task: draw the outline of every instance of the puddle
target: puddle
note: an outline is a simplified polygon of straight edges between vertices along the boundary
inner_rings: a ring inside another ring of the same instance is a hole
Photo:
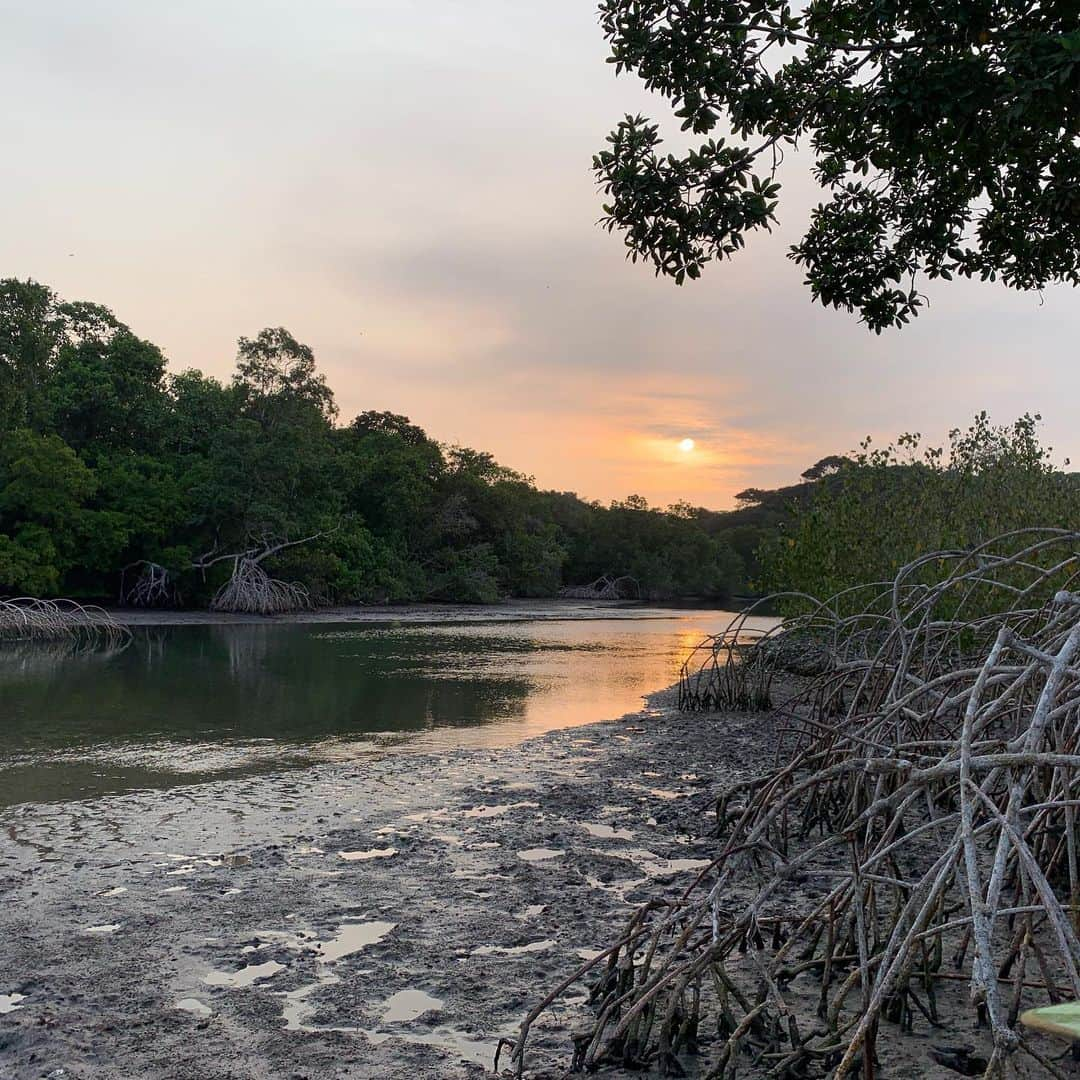
[[[160,895],[180,893],[181,892],[189,891],[189,886],[173,886],[161,890]]]
[[[488,806],[483,805],[462,811],[462,816],[468,818],[482,819],[496,817],[518,808],[539,808],[539,803],[527,801],[514,803]]]
[[[463,1059],[490,1068],[494,1059],[495,1049],[499,1036],[511,1037],[517,1034],[517,1026],[513,1025],[497,1032],[487,1041],[476,1039],[459,1030],[451,1028],[437,1028],[430,1033],[420,1034],[409,1034],[362,1029],[362,1033],[375,1046],[394,1038],[408,1043],[431,1046],[451,1052]]]
[[[596,851],[595,854],[606,854],[627,859],[639,866],[650,877],[664,876],[675,873],[703,869],[709,866],[712,860],[708,859],[678,858],[663,858],[648,850],[640,849],[625,849],[606,852]]]
[[[333,962],[380,941],[396,928],[396,923],[381,921],[342,924],[334,938],[317,944],[319,955],[324,962]]]
[[[648,881],[648,876],[638,879],[631,879],[609,882],[603,882],[593,876],[587,876],[586,880],[591,888],[607,893],[617,898],[625,904],[627,900],[627,894],[632,890],[637,888]]]
[[[649,790],[649,794],[657,798],[670,801],[679,799],[685,797],[685,793],[682,793],[664,789],[654,788]]]
[[[127,887],[116,887],[97,895],[103,898],[109,898],[118,896],[127,892]]]
[[[539,916],[545,910],[547,905],[543,904],[536,904],[525,907],[516,917],[523,920],[530,920]]]
[[[307,997],[320,987],[338,984],[340,980],[336,975],[325,973],[315,982],[283,994],[284,1002],[282,1013],[285,1021],[285,1030],[293,1031],[316,1032],[333,1031],[356,1032],[360,1030],[354,1027],[342,1028],[306,1024],[306,1020],[314,1013],[314,1007],[307,1002]]]
[[[301,855],[320,855],[325,854],[324,850],[315,846],[307,846],[305,847],[300,847],[296,849],[296,854]]]
[[[338,984],[341,980],[337,975],[323,969],[322,965],[330,963],[380,941],[396,928],[397,924],[383,921],[342,924],[334,938],[315,945],[319,955],[320,968],[315,982],[282,994],[284,1001],[282,1012],[286,1030],[314,1033],[327,1032],[360,1033],[361,1029],[350,1026],[334,1026],[312,1025],[307,1022],[315,1011],[315,1006],[308,1003],[307,998],[320,988]]]
[[[26,995],[18,993],[14,993],[10,995],[0,994],[0,1015],[10,1013],[24,1007],[20,1003],[26,999]]]
[[[393,994],[384,1004],[383,1021],[391,1023],[400,1023],[412,1021],[428,1012],[441,1010],[443,1001],[417,989],[408,989]]]
[[[275,961],[268,961],[261,964],[247,966],[234,973],[215,971],[209,972],[202,980],[205,984],[213,986],[224,986],[232,988],[240,988],[249,987],[261,980],[271,978],[286,967]]]
[[[565,850],[542,848],[537,848],[518,851],[518,857],[524,861],[529,862],[538,862],[560,857],[566,854]]]
[[[706,859],[675,858],[673,859],[662,860],[660,873],[664,874],[696,870],[700,870],[711,865],[712,860]]]
[[[307,939],[307,935],[285,931],[269,930],[257,930],[252,933],[256,943],[244,946],[240,951],[244,954],[249,954],[269,947],[276,942],[291,951],[297,952],[317,948],[318,943]]]
[[[406,815],[401,819],[408,822],[421,823],[436,818],[446,817],[449,812],[448,808],[443,807],[434,810],[418,812]]]
[[[634,836],[632,830],[616,828],[612,826],[600,823],[582,823],[582,826],[587,833],[594,838],[615,839],[631,840]]]
[[[353,852],[339,851],[338,853],[341,858],[348,861],[363,861],[372,859],[392,857],[397,854],[397,849],[392,847],[378,849],[377,848],[364,851],[351,851]]]
[[[507,955],[518,955],[546,951],[557,943],[552,939],[546,939],[519,946],[509,947],[490,945],[481,946],[473,950],[471,956]]]
[[[84,928],[81,932],[85,934],[93,934],[98,935],[114,933],[120,929],[122,924],[116,923],[111,924],[104,924]]]
[[[199,1016],[204,1017],[212,1015],[213,1010],[198,999],[190,997],[177,1000],[175,1003],[175,1007],[180,1010]]]
[[[443,833],[432,834],[432,839],[446,844],[453,847],[464,847],[465,841],[453,834]]]

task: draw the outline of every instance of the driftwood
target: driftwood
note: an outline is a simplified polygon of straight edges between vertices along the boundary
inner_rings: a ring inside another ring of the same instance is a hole
[[[526,1018],[510,1056],[522,1075],[531,1025],[576,979],[593,977],[594,1021],[575,1037],[575,1067],[591,1071],[608,1063],[681,1075],[680,1053],[701,1052],[706,1077],[873,1077],[891,1023],[909,1031],[917,1023],[942,1026],[941,1002],[966,981],[970,1014],[985,1033],[983,1058],[967,1048],[938,1047],[935,1059],[970,1075],[1005,1077],[1025,1058],[1036,1076],[1065,1075],[1017,1025],[1021,1009],[1080,995],[1080,536],[1060,530],[1029,530],[999,538],[974,551],[929,553],[899,571],[894,581],[813,602],[772,632],[752,631],[740,617],[684,673],[679,693],[684,708],[758,707],[784,684],[794,688],[775,712],[790,726],[786,753],[777,768],[718,794],[715,859],[675,898],[659,896],[635,913],[624,936],[544,999]]]
[[[130,636],[130,631],[102,609],[93,605],[84,606],[70,600],[47,600],[25,597],[0,600],[0,642],[51,641],[76,646],[96,646],[115,647],[126,643]]]
[[[312,607],[310,596],[303,584],[286,582],[271,578],[261,563],[288,548],[311,542],[327,534],[320,532],[304,538],[273,543],[265,540],[257,542],[246,550],[225,554],[207,553],[194,562],[193,567],[203,572],[220,562],[232,561],[232,569],[229,579],[219,588],[210,602],[210,610],[265,615],[280,614]]]
[[[636,579],[627,575],[620,576],[604,575],[591,583],[581,586],[571,586],[560,589],[559,598],[594,600],[640,599],[640,586]]]

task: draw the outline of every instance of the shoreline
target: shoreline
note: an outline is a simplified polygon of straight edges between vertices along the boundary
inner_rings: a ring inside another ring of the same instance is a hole
[[[512,1034],[530,1005],[615,934],[634,906],[654,891],[678,892],[713,853],[707,832],[713,793],[722,783],[757,771],[771,736],[760,715],[679,715],[668,690],[648,696],[644,710],[615,720],[555,731],[505,749],[380,756],[340,765],[62,804],[22,804],[0,813],[0,930],[8,944],[0,984],[0,1077],[31,1080],[59,1067],[79,1078],[372,1077],[444,1080],[485,1075],[499,1037]],[[539,1028],[529,1059],[536,1076],[569,1064],[571,1026],[585,994],[579,987]]]
[[[335,623],[428,623],[548,621],[579,621],[632,618],[639,619],[661,619],[674,617],[675,613],[730,610],[711,601],[655,602],[558,599],[540,600],[511,599],[489,605],[436,603],[413,603],[397,605],[342,605],[298,611],[277,615],[262,615],[192,610],[103,607],[105,611],[118,622],[130,627],[159,627],[197,625],[281,625]]]

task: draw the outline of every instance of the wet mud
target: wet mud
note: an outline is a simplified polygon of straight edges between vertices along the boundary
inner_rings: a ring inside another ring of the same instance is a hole
[[[372,755],[358,762],[78,802],[18,805],[0,814],[0,1077],[9,1080],[38,1077],[320,1080],[339,1077],[444,1080],[489,1075],[499,1037],[513,1035],[527,1009],[614,937],[634,905],[653,893],[683,889],[709,856],[710,790],[768,764],[772,735],[760,717],[681,717],[657,694],[644,712],[618,721],[556,732],[510,748],[426,755]],[[581,985],[541,1018],[529,1060],[535,1075],[563,1075],[587,990]]]

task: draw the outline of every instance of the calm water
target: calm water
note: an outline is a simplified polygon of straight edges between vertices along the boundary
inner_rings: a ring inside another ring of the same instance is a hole
[[[731,616],[719,611],[619,611],[605,617],[395,625],[350,623],[214,625],[139,628],[131,645],[119,654],[70,656],[44,647],[0,648],[0,804],[80,798],[141,788],[158,788],[369,754],[473,746],[504,746],[541,732],[618,716],[641,707],[641,695],[674,682],[683,659],[704,635],[720,630]]]

